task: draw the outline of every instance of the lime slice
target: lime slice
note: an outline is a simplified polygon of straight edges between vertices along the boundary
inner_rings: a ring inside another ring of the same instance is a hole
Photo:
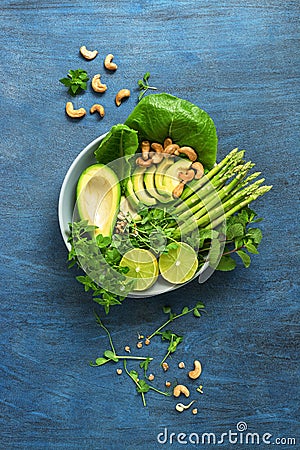
[[[184,283],[190,280],[195,274],[198,267],[198,262],[196,253],[192,247],[185,243],[178,243],[178,247],[175,249],[171,249],[168,253],[160,255],[159,262],[159,269],[161,274],[164,279],[171,283],[175,284],[179,284]]]
[[[154,284],[158,276],[158,265],[157,260],[155,257],[150,251],[143,249],[134,248],[125,253],[120,263],[120,266],[130,268],[126,275],[129,279],[134,280],[134,291],[141,291],[145,290],[150,287]]]

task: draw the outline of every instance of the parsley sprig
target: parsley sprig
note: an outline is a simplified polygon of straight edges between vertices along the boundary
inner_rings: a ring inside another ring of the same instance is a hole
[[[137,83],[140,91],[141,91],[138,97],[138,101],[140,101],[149,88],[151,90],[157,90],[157,88],[149,85],[148,81],[150,77],[150,72],[146,72],[143,77],[143,79],[139,79]]]
[[[77,69],[75,70],[69,70],[67,77],[60,79],[59,81],[67,87],[69,88],[67,92],[73,96],[75,96],[78,94],[82,91],[87,89],[87,82],[89,79],[88,75],[86,71],[82,69]]]

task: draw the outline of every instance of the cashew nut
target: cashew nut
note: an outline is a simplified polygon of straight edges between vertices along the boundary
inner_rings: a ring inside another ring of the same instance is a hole
[[[107,85],[102,83],[101,84],[100,78],[100,74],[97,74],[93,77],[92,82],[92,87],[95,92],[104,93],[107,89]]]
[[[174,397],[178,397],[182,394],[186,395],[185,396],[185,397],[189,397],[190,393],[187,387],[179,384],[174,387],[173,392]]]
[[[173,153],[178,156],[179,156],[180,153],[184,154],[192,161],[196,161],[197,159],[197,154],[193,148],[185,146],[180,148],[179,148]]]
[[[189,374],[188,374],[191,379],[196,379],[200,376],[202,371],[202,367],[200,361],[196,360],[194,362],[194,370],[190,371]]]
[[[164,141],[164,145],[163,143],[164,148],[165,148],[173,143],[172,139],[169,137],[167,137]]]
[[[163,153],[164,151],[163,146],[161,144],[157,143],[153,143],[152,142],[151,147],[155,152],[159,153]]]
[[[169,145],[164,148],[164,152],[171,155],[172,154],[174,154],[176,150],[178,150],[180,148],[179,145],[175,144],[171,144]]]
[[[154,155],[152,157],[152,162],[155,164],[159,164],[163,159],[164,158],[164,154],[162,153],[154,153]]]
[[[149,158],[150,145],[149,141],[142,141],[141,146],[142,153],[142,157],[145,161],[146,160]]]
[[[126,89],[122,89],[116,94],[115,101],[117,106],[120,106],[123,99],[126,98],[130,97],[130,90]]]
[[[136,163],[138,166],[145,167],[150,167],[152,164],[152,159],[145,160],[141,157],[139,157],[136,159]]]
[[[106,69],[115,71],[117,68],[118,67],[117,64],[113,63],[112,61],[115,55],[109,54],[105,57],[104,64],[104,65]]]
[[[195,400],[191,401],[188,405],[185,405],[181,403],[176,404],[175,409],[179,412],[183,412],[185,410],[189,409],[194,402],[195,404]]]
[[[96,110],[99,114],[101,118],[104,117],[105,113],[104,107],[102,105],[98,104],[94,104],[90,109],[90,113],[92,114],[96,112]]]
[[[195,175],[195,179],[200,179],[204,174],[204,169],[203,165],[199,162],[194,162],[191,167],[196,171]]]
[[[179,198],[182,194],[185,186],[185,182],[183,181],[181,181],[174,189],[172,192],[172,194],[175,199]]]
[[[73,104],[72,102],[67,102],[66,105],[66,112],[69,117],[74,118],[80,118],[86,115],[86,111],[84,108],[74,109]]]
[[[194,179],[195,175],[195,172],[191,169],[181,172],[179,172],[178,175],[179,179],[180,179],[186,183],[191,180]]]
[[[91,51],[87,50],[86,46],[81,46],[80,48],[80,52],[83,57],[88,60],[92,60],[93,59],[98,55],[98,51],[97,50]]]

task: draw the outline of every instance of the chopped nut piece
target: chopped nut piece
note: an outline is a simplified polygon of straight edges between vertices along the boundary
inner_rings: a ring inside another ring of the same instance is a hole
[[[192,410],[192,414],[195,415],[198,413],[198,409],[196,408],[195,408]]]
[[[117,374],[120,375],[121,375],[123,371],[121,370],[123,369],[118,368],[116,371]]]
[[[184,362],[180,362],[178,365],[178,366],[180,369],[184,369],[185,367],[185,366]]]
[[[170,368],[169,367],[168,363],[164,362],[162,365],[163,370],[166,371]]]
[[[153,381],[155,377],[154,374],[149,374],[148,379],[149,381]]]

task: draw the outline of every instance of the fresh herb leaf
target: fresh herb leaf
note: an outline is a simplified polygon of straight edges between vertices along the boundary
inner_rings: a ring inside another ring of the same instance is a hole
[[[68,74],[67,75],[68,78],[63,78],[59,80],[64,85],[69,88],[67,92],[73,96],[74,96],[78,94],[82,91],[87,89],[87,82],[89,78],[86,71],[82,69],[79,69],[75,70],[69,70]]]
[[[157,88],[149,85],[148,81],[150,77],[150,72],[146,72],[143,77],[143,79],[138,80],[137,85],[138,83],[139,90],[141,91],[138,97],[139,102],[140,101],[149,88],[151,90],[157,90]]]
[[[241,259],[246,269],[247,268],[250,266],[251,260],[250,256],[245,252],[241,250],[237,250],[237,252],[236,252]]]
[[[222,271],[230,271],[236,268],[236,262],[232,257],[228,256],[222,256],[220,260],[216,269]]]

